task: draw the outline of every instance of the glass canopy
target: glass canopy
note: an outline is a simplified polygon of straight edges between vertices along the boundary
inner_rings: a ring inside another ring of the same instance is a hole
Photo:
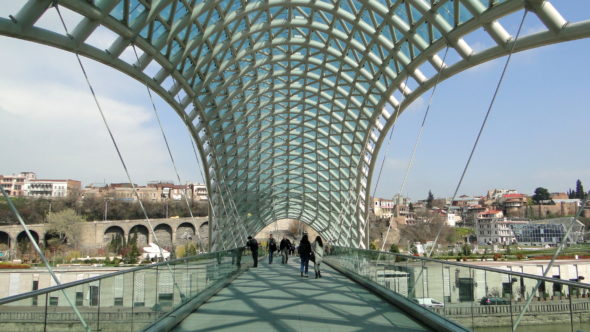
[[[588,23],[581,22],[575,32],[547,0],[386,0],[357,1],[349,0],[225,0],[207,1],[185,0],[97,0],[91,1],[59,0],[59,6],[80,17],[70,36],[60,31],[50,31],[34,26],[38,19],[51,9],[52,1],[30,0],[16,13],[0,13],[0,34],[31,40],[76,52],[114,67],[147,84],[173,107],[187,125],[197,143],[204,165],[212,207],[212,240],[216,249],[243,245],[246,236],[277,220],[291,218],[305,222],[336,244],[357,247],[365,247],[370,184],[380,146],[399,113],[421,94],[439,81],[478,64],[506,54],[515,40],[496,19],[527,9],[536,15],[546,28],[524,38],[515,51],[563,40],[588,36]],[[477,54],[462,37],[479,29],[494,43]],[[107,49],[91,44],[89,37],[102,28],[117,36]],[[142,52],[139,61],[125,59],[131,44]],[[443,63],[441,56],[447,46],[456,57],[452,62]]]

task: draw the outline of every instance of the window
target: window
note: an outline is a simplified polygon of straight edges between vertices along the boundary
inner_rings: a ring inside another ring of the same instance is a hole
[[[97,286],[90,286],[89,289],[90,293],[90,297],[89,304],[92,306],[98,306],[99,302],[99,287]]]
[[[462,302],[469,302],[474,300],[474,283],[473,278],[458,278],[459,294],[459,301]]]
[[[32,283],[32,291],[38,290],[39,281],[38,280],[34,280]],[[38,304],[38,297],[36,296],[35,295],[32,299],[32,304],[33,306],[37,306]]]
[[[76,306],[83,306],[83,292],[76,292]]]
[[[58,306],[59,298],[56,296],[51,296],[49,299],[49,305],[52,306]]]
[[[114,306],[123,306],[123,297],[115,297],[114,300]]]

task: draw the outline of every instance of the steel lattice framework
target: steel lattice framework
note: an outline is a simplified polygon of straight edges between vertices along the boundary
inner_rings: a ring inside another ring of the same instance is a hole
[[[507,54],[515,41],[497,20],[526,8],[544,24],[544,30],[519,38],[515,52],[548,44],[590,36],[590,21],[567,22],[548,0],[375,0],[370,1],[334,0],[152,0],[59,0],[59,8],[81,17],[69,35],[36,27],[36,22],[56,4],[48,0],[29,0],[17,13],[0,13],[0,34],[42,43],[74,52],[107,64],[147,84],[173,107],[192,133],[200,151],[215,218],[212,223],[212,241],[218,248],[242,245],[246,234],[253,234],[274,221],[286,218],[298,219],[310,225],[337,244],[364,247],[366,217],[369,207],[369,186],[380,146],[399,113],[434,84],[468,68]],[[490,36],[495,45],[476,53],[463,37],[481,28]],[[117,37],[105,50],[92,45],[89,38],[100,29],[107,29]],[[142,51],[139,61],[126,61],[124,55],[132,44]],[[440,55],[447,47],[458,55],[453,63],[444,63]],[[156,74],[149,74],[148,65],[158,68]]]

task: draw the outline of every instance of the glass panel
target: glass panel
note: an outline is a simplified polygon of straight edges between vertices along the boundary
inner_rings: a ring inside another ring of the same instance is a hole
[[[0,322],[2,322],[2,330],[7,331],[43,331],[46,317],[46,300],[47,294],[41,295],[12,302],[0,306]]]
[[[253,262],[249,255],[242,257],[243,249],[236,249],[222,252],[198,255],[188,258],[170,261],[169,265],[162,263],[134,269],[120,273],[104,275],[95,280],[70,286],[63,284],[63,289],[36,293],[20,300],[0,299],[0,320],[3,330],[43,331],[47,322],[46,331],[76,331],[83,330],[77,316],[66,300],[64,292],[76,306],[92,330],[120,330],[121,324],[126,324],[131,331],[140,331],[206,289],[212,283],[232,275],[237,271],[238,266],[250,266]]]
[[[349,271],[381,285],[395,293],[407,297],[427,310],[442,315],[463,326],[479,332],[511,331],[525,305],[527,298],[541,277],[490,268],[389,253],[338,247],[333,247],[326,250],[327,261]],[[520,323],[518,330],[551,331],[571,330],[578,331],[590,331],[590,286],[586,284],[570,285],[556,277],[540,282],[539,291],[535,292],[531,305]]]
[[[93,281],[81,285],[70,287],[47,293],[47,302],[46,331],[51,331],[60,332],[70,330],[83,330],[82,325],[75,312],[67,301],[66,296],[75,304],[77,298],[81,298],[77,293],[82,293],[81,305],[76,307],[88,325],[93,330],[98,330],[98,317],[100,298],[100,285],[99,281]]]

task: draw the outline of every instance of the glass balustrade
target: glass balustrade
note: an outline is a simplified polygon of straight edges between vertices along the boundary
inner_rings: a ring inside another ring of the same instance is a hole
[[[140,331],[204,291],[213,283],[230,277],[241,268],[252,265],[252,256],[241,248],[205,254],[130,269],[22,294],[0,299],[0,322],[2,322],[2,331],[85,331],[75,312],[68,302],[66,296],[72,301],[92,331]]]
[[[326,258],[327,262],[381,286],[388,291],[402,296],[419,305],[425,310],[434,312],[473,331],[482,332],[511,331],[524,308],[528,297],[539,282],[539,287],[534,293],[531,303],[523,315],[516,331],[590,331],[590,284],[552,278],[548,278],[506,270],[455,262],[444,261],[406,255],[349,248],[332,247]]]

